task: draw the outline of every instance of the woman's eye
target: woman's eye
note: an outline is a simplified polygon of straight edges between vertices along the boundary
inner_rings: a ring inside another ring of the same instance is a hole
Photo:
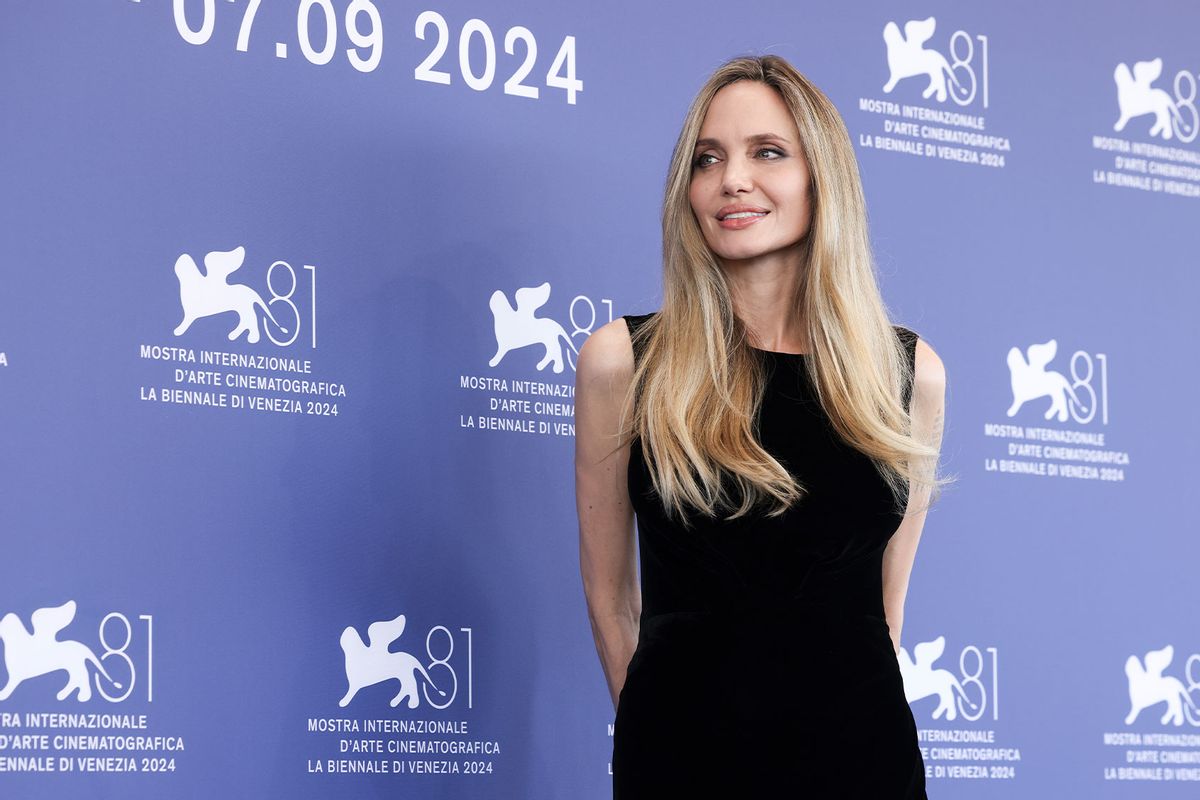
[[[771,153],[775,154],[775,158],[771,158],[766,160],[776,160],[785,157],[785,153],[778,149],[773,147],[764,147],[757,151],[756,155],[760,155],[763,153]],[[704,153],[694,159],[693,164],[694,167],[702,168],[710,165],[711,162],[707,162],[703,159],[710,158],[715,158],[712,154]]]

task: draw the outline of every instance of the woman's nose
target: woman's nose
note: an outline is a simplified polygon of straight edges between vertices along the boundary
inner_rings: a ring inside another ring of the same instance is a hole
[[[725,194],[733,194],[740,192],[749,191],[752,187],[752,183],[749,166],[742,158],[732,158],[727,161],[722,178],[723,184],[723,190]]]

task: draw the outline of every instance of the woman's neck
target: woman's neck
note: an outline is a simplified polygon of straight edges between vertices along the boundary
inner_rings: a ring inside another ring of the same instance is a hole
[[[797,314],[795,300],[799,279],[794,267],[785,268],[778,265],[760,264],[752,268],[739,268],[736,264],[727,271],[735,312],[747,327],[751,345],[761,349],[782,352],[807,352],[809,348],[804,320]]]

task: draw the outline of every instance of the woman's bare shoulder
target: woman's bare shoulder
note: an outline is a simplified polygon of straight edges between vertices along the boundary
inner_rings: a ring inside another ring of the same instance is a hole
[[[918,338],[916,342],[915,363],[915,381],[918,386],[923,388],[928,392],[936,394],[944,390],[946,382],[945,366],[935,349],[923,338]]]
[[[577,369],[577,384],[598,380],[611,381],[628,381],[632,376],[634,365],[634,357],[629,327],[624,317],[618,317],[590,334],[579,353]]]
[[[575,381],[575,408],[577,469],[597,468],[607,456],[621,424],[621,419],[634,369],[634,357],[631,342],[625,320],[619,317],[591,333],[580,349],[577,361]]]

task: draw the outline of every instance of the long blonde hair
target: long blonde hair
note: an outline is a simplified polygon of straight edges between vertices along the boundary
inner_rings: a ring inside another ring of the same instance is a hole
[[[633,347],[641,354],[626,399],[621,428],[625,443],[639,437],[654,487],[666,508],[689,527],[685,505],[711,517],[737,505],[733,520],[765,504],[769,516],[779,516],[808,492],[757,440],[756,422],[767,380],[765,367],[748,342],[745,323],[736,316],[727,277],[705,239],[689,201],[694,148],[713,97],[723,87],[741,79],[761,82],[777,90],[794,118],[811,175],[812,218],[808,234],[799,245],[805,269],[792,306],[806,325],[812,355],[805,360],[811,385],[835,430],[847,443],[871,458],[890,488],[901,514],[911,486],[930,485],[932,503],[944,481],[936,479],[937,449],[911,437],[911,419],[902,402],[902,386],[913,384],[907,353],[889,319],[875,277],[862,187],[851,139],[836,108],[825,95],[781,56],[736,57],[718,68],[700,90],[687,113],[670,162],[662,211],[664,292],[661,310],[636,330]]]

